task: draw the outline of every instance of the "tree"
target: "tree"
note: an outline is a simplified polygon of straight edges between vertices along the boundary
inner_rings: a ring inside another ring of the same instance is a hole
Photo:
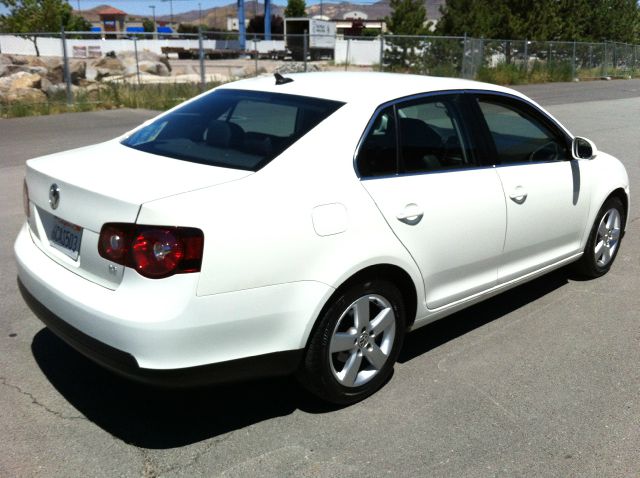
[[[155,31],[155,26],[154,21],[149,19],[150,18],[143,18],[142,20],[142,24],[145,32],[151,33]]]
[[[72,8],[65,0],[0,0],[0,5],[4,6],[9,10],[8,14],[0,15],[0,30],[18,34],[32,41],[36,51],[36,55],[41,56],[37,43],[37,36],[33,33],[52,32],[58,32],[62,27],[70,31],[89,31],[91,26],[85,19],[72,14]]]
[[[626,42],[638,42],[640,33],[640,8],[635,0],[504,0],[500,2],[493,2],[489,0],[448,0],[445,6],[441,8],[442,15],[435,32],[444,35],[467,35],[475,37],[503,39],[533,39],[543,41],[602,41],[603,39]]]
[[[285,17],[306,17],[306,7],[305,0],[288,0],[287,5],[284,11]]]
[[[385,18],[389,31],[395,36],[408,36],[423,35],[428,32],[428,24],[426,20],[426,12],[423,0],[390,0],[390,6],[392,11],[391,16]],[[421,40],[414,38],[398,38],[390,37],[387,42],[391,45],[390,49],[385,51],[385,61],[390,64],[393,69],[399,67],[403,69],[412,65],[417,60],[416,50],[420,49]]]

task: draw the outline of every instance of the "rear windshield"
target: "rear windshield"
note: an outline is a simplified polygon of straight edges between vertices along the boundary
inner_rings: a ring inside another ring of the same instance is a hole
[[[142,151],[187,161],[238,169],[257,171],[343,105],[339,102],[299,96],[229,89],[220,89],[183,106],[142,128],[124,140],[122,144]]]

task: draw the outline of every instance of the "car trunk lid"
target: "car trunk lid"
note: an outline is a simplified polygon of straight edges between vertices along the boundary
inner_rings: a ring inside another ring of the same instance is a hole
[[[141,205],[146,202],[243,178],[253,172],[192,163],[150,154],[124,146],[115,141],[34,159],[27,161],[27,181],[31,205],[30,229],[35,242],[49,257],[65,267],[86,278],[109,288],[115,288],[120,283],[123,273],[122,268],[99,256],[97,246],[100,229],[104,223],[111,222],[135,223]]]

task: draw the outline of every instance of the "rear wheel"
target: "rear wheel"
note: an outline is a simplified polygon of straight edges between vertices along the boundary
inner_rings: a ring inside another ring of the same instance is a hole
[[[625,211],[622,202],[616,197],[612,197],[605,201],[596,218],[588,239],[583,256],[577,264],[578,271],[587,277],[592,278],[600,277],[609,271],[618,253],[625,219]]]
[[[405,333],[405,312],[401,294],[393,284],[385,281],[372,280],[356,284],[348,288],[334,299],[322,316],[316,330],[312,336],[298,378],[305,387],[323,400],[339,404],[350,404],[361,400],[378,390],[391,376]]]

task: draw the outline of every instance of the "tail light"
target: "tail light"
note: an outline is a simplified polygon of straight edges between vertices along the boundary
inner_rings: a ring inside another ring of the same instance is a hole
[[[139,225],[124,223],[106,223],[101,230],[98,245],[98,249],[100,256],[113,262],[132,268],[145,277],[157,279],[168,277],[174,274],[182,273],[199,272],[201,267],[204,239],[203,232],[195,228]]]

